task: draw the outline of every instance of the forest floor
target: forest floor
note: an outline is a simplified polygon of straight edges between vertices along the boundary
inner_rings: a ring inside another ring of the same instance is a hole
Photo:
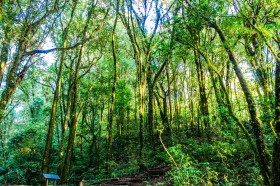
[[[140,173],[130,177],[116,178],[102,181],[97,183],[91,184],[93,186],[111,186],[118,185],[137,186],[147,186],[149,185],[154,186],[158,186],[162,185],[167,186],[172,185],[170,181],[165,178],[165,173],[172,169],[170,167],[166,165],[161,165],[147,169],[147,171]]]

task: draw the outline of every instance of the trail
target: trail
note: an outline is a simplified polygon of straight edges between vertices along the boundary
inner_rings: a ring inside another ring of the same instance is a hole
[[[90,185],[95,186],[118,186],[116,185],[123,186],[144,186],[149,185],[156,186],[156,185],[161,183],[166,186],[172,185],[169,181],[165,179],[165,173],[172,169],[170,167],[166,165],[161,165],[154,167],[150,168],[146,171],[142,173],[140,173],[132,177],[116,178],[92,184]]]

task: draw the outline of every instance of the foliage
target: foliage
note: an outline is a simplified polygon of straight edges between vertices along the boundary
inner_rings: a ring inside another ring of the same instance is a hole
[[[125,176],[131,176],[161,164],[168,164],[173,168],[166,176],[175,185],[273,185],[271,180],[278,178],[277,169],[280,161],[279,156],[280,115],[279,52],[279,4],[277,0],[239,0],[228,1],[218,0],[160,1],[156,0],[146,1],[90,1],[33,1],[0,1],[0,184],[40,184],[42,171],[64,175],[64,180],[83,179],[88,183]],[[44,153],[50,160],[47,165],[42,165]],[[164,148],[158,132],[163,133]]]
[[[228,135],[224,137],[225,141],[213,144],[205,143],[200,143],[191,138],[186,140],[185,145],[180,144],[168,148],[169,152],[176,161],[176,166],[166,153],[161,153],[157,156],[170,164],[171,164],[173,168],[168,174],[174,185],[233,185],[246,184],[244,185],[258,184],[262,181],[259,176],[259,170],[257,167],[255,160],[250,159],[251,152],[246,151],[246,141],[242,140],[233,142],[231,140],[232,136]]]

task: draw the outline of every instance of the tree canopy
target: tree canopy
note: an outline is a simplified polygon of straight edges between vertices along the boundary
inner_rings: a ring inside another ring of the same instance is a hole
[[[0,184],[21,184],[38,185],[43,182],[42,173],[55,173],[61,176],[60,183],[70,183],[69,180],[85,180],[87,185],[106,179],[137,174],[155,166],[168,165],[173,168],[164,176],[174,185],[280,185],[280,8],[279,0],[124,0],[50,0],[46,1],[30,0],[9,0],[0,2],[0,165]]]

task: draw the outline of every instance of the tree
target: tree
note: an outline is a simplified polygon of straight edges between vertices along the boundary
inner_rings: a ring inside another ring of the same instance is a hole
[[[114,74],[113,78],[112,95],[110,108],[109,113],[109,119],[107,129],[108,136],[107,139],[108,150],[107,155],[107,160],[108,162],[110,161],[112,152],[113,134],[113,120],[115,103],[116,91],[117,80],[118,72],[118,62],[116,48],[116,44],[115,40],[116,34],[116,29],[118,20],[119,12],[119,8],[120,4],[119,0],[117,0],[116,5],[116,14],[113,27],[112,34],[112,40],[111,38],[112,46],[112,52],[114,64]],[[109,171],[109,163],[108,163],[107,168],[108,173]]]
[[[51,29],[50,25],[56,19],[51,19],[53,15],[57,14],[64,5],[57,1],[45,2],[37,3],[38,9],[32,8],[32,2],[26,2],[24,7],[13,1],[11,3],[5,2],[6,3],[1,2],[1,7],[2,11],[1,18],[1,30],[3,30],[2,40],[1,55],[0,84],[3,85],[2,82],[5,78],[5,84],[1,93],[0,108],[0,121],[2,121],[4,116],[4,111],[20,83],[23,79],[27,71],[34,61],[35,57],[26,51],[39,47],[44,42],[47,35],[46,33]],[[12,46],[16,46],[15,50],[10,50]],[[45,25],[43,29],[41,25]],[[12,55],[12,58],[7,57]],[[50,9],[46,7],[52,7]],[[44,24],[48,22],[50,24]],[[31,54],[37,54],[35,52]]]
[[[56,118],[57,106],[58,104],[60,91],[61,87],[62,73],[64,64],[65,56],[66,51],[62,51],[59,61],[59,68],[54,95],[49,125],[46,142],[46,145],[42,162],[42,172],[45,173],[49,172],[50,157],[50,153],[52,146],[53,134]],[[69,29],[73,20],[74,15],[77,4],[77,1],[73,1],[72,8],[69,21],[63,31],[62,39],[61,44],[63,48],[67,48],[68,35]]]

